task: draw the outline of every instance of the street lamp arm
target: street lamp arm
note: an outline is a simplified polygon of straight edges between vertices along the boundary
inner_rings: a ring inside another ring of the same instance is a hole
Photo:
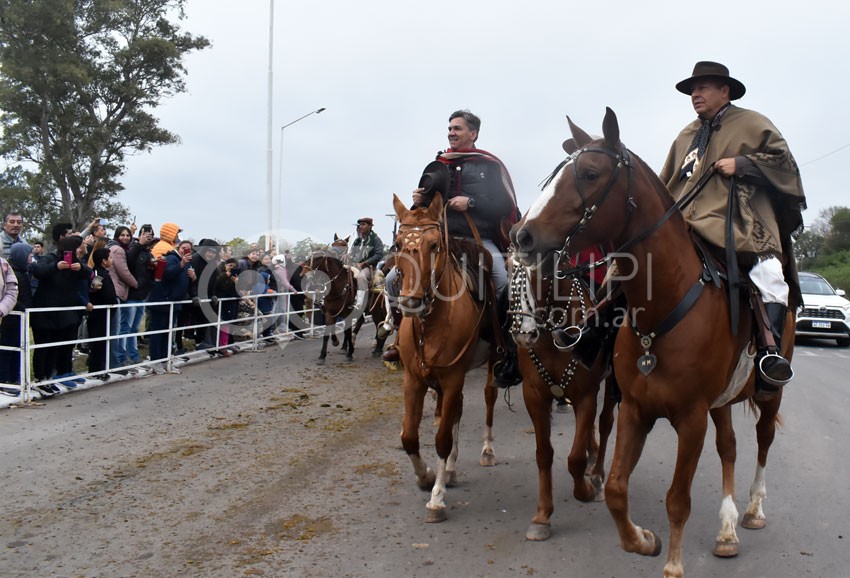
[[[306,114],[280,127],[280,149],[278,191],[278,200],[277,223],[278,235],[280,234],[281,224],[282,203],[283,181],[283,155],[284,133],[284,129],[314,114],[318,114],[326,110],[326,107],[321,107]]]
[[[282,130],[304,119],[313,114],[318,114],[326,110],[325,106],[320,108],[312,111],[286,124],[281,127],[281,131]]]

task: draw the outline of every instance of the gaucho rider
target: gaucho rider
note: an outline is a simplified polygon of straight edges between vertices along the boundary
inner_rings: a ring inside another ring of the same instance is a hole
[[[731,102],[744,96],[745,88],[741,82],[729,76],[728,68],[720,63],[705,61],[695,64],[692,76],[678,83],[676,89],[690,97],[698,118],[683,129],[672,145],[660,176],[676,199],[691,190],[712,170],[717,173],[707,180],[705,186],[695,199],[682,210],[686,220],[703,238],[718,248],[726,247],[737,254],[737,260],[749,269],[749,277],[761,295],[774,339],[778,348],[785,323],[790,290],[798,292],[790,234],[802,224],[801,210],[805,208],[805,199],[798,167],[784,138],[770,120],[757,112],[736,107]],[[793,375],[789,361],[760,345],[758,359],[757,385],[762,394],[769,395],[790,380]],[[734,188],[730,194],[730,181],[733,177]]]
[[[384,245],[381,239],[373,230],[373,219],[369,217],[364,217],[357,220],[357,237],[354,241],[349,251],[350,263],[360,271],[357,277],[358,285],[355,308],[359,310],[364,310],[366,303],[366,295],[372,281],[374,268],[384,255]]]
[[[517,221],[518,213],[513,186],[507,169],[497,157],[476,147],[481,122],[479,118],[468,110],[457,110],[449,116],[448,139],[450,148],[438,155],[437,160],[427,166],[418,187],[413,192],[413,204],[417,207],[427,206],[437,191],[441,192],[447,205],[446,224],[450,236],[475,239],[465,214],[473,221],[483,245],[493,257],[492,276],[499,308],[507,310],[506,294],[508,279],[504,255],[508,242],[501,230],[504,223],[509,227]],[[515,346],[508,336],[504,341],[506,346],[505,358],[496,365],[495,372],[496,383],[501,387],[516,385],[521,381],[517,366]],[[395,304],[400,289],[395,268],[386,277],[386,290],[391,302]],[[397,351],[391,348],[385,353],[385,360],[397,360]]]

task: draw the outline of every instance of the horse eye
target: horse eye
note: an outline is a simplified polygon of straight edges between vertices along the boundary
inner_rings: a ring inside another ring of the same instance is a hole
[[[439,243],[435,241],[430,244],[430,250],[431,252],[435,252],[438,251],[439,247]]]
[[[599,176],[597,172],[590,169],[586,169],[582,174],[582,180],[588,182],[592,182],[596,180]]]

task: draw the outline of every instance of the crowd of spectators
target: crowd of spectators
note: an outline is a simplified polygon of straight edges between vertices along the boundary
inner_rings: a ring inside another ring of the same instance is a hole
[[[157,373],[180,370],[164,362],[169,356],[169,342],[175,355],[185,355],[189,348],[227,357],[234,353],[233,341],[255,330],[264,337],[271,337],[278,327],[288,299],[268,294],[293,291],[286,254],[264,253],[255,243],[238,261],[229,247],[213,239],[202,239],[196,244],[180,237],[182,230],[173,222],[161,223],[157,236],[152,224],[144,224],[137,230],[136,224],[115,226],[111,240],[104,222],[97,218],[82,231],[75,231],[71,223],[56,223],[51,230],[51,242],[35,240],[29,245],[22,236],[24,225],[22,215],[13,211],[6,214],[0,237],[0,345],[20,349],[25,328],[21,316],[12,313],[29,310],[33,343],[32,376],[42,397],[61,392],[55,383],[38,383],[54,380],[71,390],[86,381],[74,370],[74,360],[85,354],[88,376],[106,381],[114,373],[126,375],[138,372],[146,343],[150,368]],[[19,396],[23,380],[20,351],[0,350],[0,395]],[[258,311],[264,320],[258,325],[253,321]],[[144,331],[146,339],[132,335]],[[170,336],[169,327],[177,329]],[[115,338],[97,340],[108,335]]]

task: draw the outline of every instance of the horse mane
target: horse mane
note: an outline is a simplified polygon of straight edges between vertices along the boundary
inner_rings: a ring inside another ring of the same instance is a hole
[[[305,261],[305,263],[309,263],[314,259],[326,259],[337,262],[341,268],[344,264],[340,258],[333,252],[328,250],[318,250],[311,253],[309,257]]]

